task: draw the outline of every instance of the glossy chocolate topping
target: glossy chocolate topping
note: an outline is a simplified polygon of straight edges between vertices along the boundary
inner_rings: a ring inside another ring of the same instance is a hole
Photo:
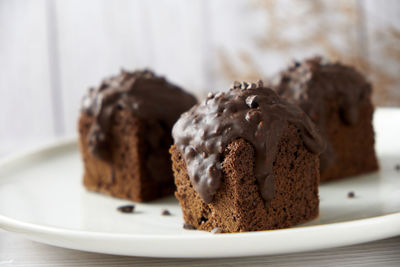
[[[91,152],[98,157],[106,160],[108,156],[108,147],[110,139],[109,133],[112,125],[115,111],[119,109],[130,109],[135,116],[144,119],[151,119],[159,121],[171,129],[173,125],[182,113],[197,103],[196,99],[191,95],[185,92],[178,87],[167,82],[165,78],[157,76],[152,72],[148,70],[131,72],[121,71],[120,75],[115,76],[103,81],[99,87],[89,89],[87,94],[82,101],[82,110],[95,117],[95,121],[91,127],[88,138]]]
[[[339,63],[330,63],[320,57],[316,57],[300,62],[295,62],[286,70],[281,73],[273,83],[272,86],[277,93],[289,102],[299,105],[310,117],[320,130],[322,137],[326,139],[326,129],[329,121],[326,121],[327,115],[332,104],[337,103],[339,115],[345,125],[353,125],[358,122],[359,114],[359,106],[365,99],[370,97],[371,93],[371,86],[362,75],[353,68]],[[331,144],[326,140],[326,150],[321,154],[320,161],[320,168],[322,172],[335,162],[336,156]]]
[[[259,183],[262,195],[265,200],[272,200],[274,192],[274,179],[272,170],[280,139],[290,122],[297,127],[306,147],[313,153],[319,154],[323,146],[319,135],[311,121],[300,108],[283,100],[273,91],[264,87],[261,82],[248,84],[235,82],[232,88],[227,92],[209,95],[205,101],[195,106],[187,112],[183,114],[173,127],[173,137],[176,145],[183,155],[192,185],[206,203],[210,203],[219,186],[223,174],[221,164],[223,152],[229,143],[238,138],[243,138],[252,144],[255,149],[255,173]]]

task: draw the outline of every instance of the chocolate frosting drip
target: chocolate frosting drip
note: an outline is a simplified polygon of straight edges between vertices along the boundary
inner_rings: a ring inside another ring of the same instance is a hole
[[[321,154],[320,161],[320,167],[321,171],[325,170],[335,162],[336,156],[334,151],[327,137],[327,112],[329,112],[330,103],[337,103],[340,117],[344,124],[353,125],[359,120],[359,106],[365,99],[370,97],[371,93],[371,86],[360,73],[353,68],[339,63],[330,63],[326,60],[320,57],[315,57],[301,62],[293,62],[289,68],[281,73],[279,75],[272,85],[275,91],[281,96],[288,101],[299,105],[310,117],[318,127],[322,136],[326,141],[327,146],[325,151]]]
[[[129,109],[136,116],[143,119],[156,119],[170,129],[181,114],[192,106],[197,103],[196,99],[191,95],[185,92],[178,87],[169,83],[162,77],[157,76],[152,72],[148,70],[131,72],[121,71],[120,75],[115,76],[103,81],[99,87],[89,89],[87,94],[82,101],[82,110],[93,116],[95,120],[89,132],[89,146],[92,153],[98,157],[107,160],[109,156],[110,130],[115,111],[119,109]]]
[[[205,101],[195,106],[187,112],[183,114],[173,127],[173,137],[176,145],[183,155],[192,185],[206,203],[210,203],[220,185],[222,174],[222,154],[229,143],[238,138],[243,138],[252,144],[255,149],[255,174],[260,186],[260,191],[265,200],[272,200],[274,191],[274,179],[272,170],[280,139],[290,122],[298,128],[306,147],[313,153],[319,154],[323,146],[320,138],[313,124],[301,109],[288,103],[280,98],[274,91],[264,87],[262,83],[252,84],[235,82],[232,88],[227,92],[209,95]]]

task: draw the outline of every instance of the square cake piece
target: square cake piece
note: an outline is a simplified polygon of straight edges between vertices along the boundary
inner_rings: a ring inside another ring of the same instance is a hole
[[[320,155],[320,168],[321,182],[339,179],[345,177],[376,171],[378,166],[374,148],[374,134],[372,120],[374,108],[371,102],[371,85],[362,75],[353,68],[339,63],[329,63],[318,56],[301,62],[295,62],[286,70],[281,73],[273,86],[274,90],[287,101],[299,105],[309,116],[317,126],[327,145],[326,150]]]
[[[236,83],[230,91],[216,95],[210,94],[206,101],[197,105],[182,115],[173,128],[173,136],[175,143],[171,148],[173,167],[177,190],[175,194],[179,201],[182,209],[185,223],[201,230],[224,232],[240,232],[286,228],[312,219],[318,216],[319,206],[318,188],[319,182],[319,154],[323,147],[320,137],[313,124],[301,109],[280,99],[276,93],[259,83],[258,84]]]
[[[97,88],[89,90],[82,103],[82,110],[78,125],[79,135],[79,143],[84,165],[84,171],[83,184],[89,190],[96,191],[116,197],[137,201],[149,201],[172,193],[175,189],[168,150],[172,143],[171,128],[182,112],[187,110],[196,103],[196,98],[149,71],[123,72],[119,75],[106,80]]]

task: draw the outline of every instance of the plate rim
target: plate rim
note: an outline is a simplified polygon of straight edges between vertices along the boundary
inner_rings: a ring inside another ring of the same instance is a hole
[[[400,235],[400,212],[363,219],[321,225],[265,231],[223,234],[212,234],[207,232],[203,235],[145,235],[97,232],[83,231],[23,222],[0,215],[0,228],[24,237],[28,239],[50,245],[77,250],[116,255],[167,258],[217,258],[251,256],[274,255],[312,251],[364,243]],[[225,244],[236,244],[240,242],[265,243],[255,251],[223,250]],[[291,241],[284,250],[268,246],[270,241],[277,241],[278,239]],[[129,244],[130,248],[116,249],[111,247],[105,248],[95,244],[100,241],[107,242],[111,244]],[[212,239],[214,249],[211,254],[209,250],[201,251],[189,246],[195,242],[198,246],[209,245]],[[179,250],[163,252],[162,249],[178,243],[180,247],[189,248],[183,253]],[[332,236],[333,231],[336,237],[329,242],[320,242]],[[350,232],[359,238],[347,238]],[[302,243],[306,237],[310,242]],[[155,247],[154,251],[145,247]],[[60,243],[58,239],[67,239]],[[82,241],[87,245],[81,244]]]
[[[203,238],[209,239],[210,237],[219,238],[223,237],[225,239],[229,238],[232,236],[241,236],[268,235],[271,233],[277,233],[297,231],[314,231],[314,229],[345,227],[350,227],[361,224],[371,225],[374,223],[384,223],[399,222],[399,228],[393,232],[400,235],[400,212],[394,212],[386,214],[361,219],[357,219],[343,222],[336,222],[319,225],[307,225],[299,227],[295,227],[282,229],[257,231],[253,231],[236,233],[214,234],[203,231],[206,235],[174,235],[138,234],[101,232],[95,231],[85,231],[66,228],[32,223],[26,222],[8,217],[0,214],[0,228],[5,229],[16,229],[12,232],[23,233],[25,231],[18,231],[18,229],[28,229],[34,232],[43,232],[47,233],[64,232],[64,233],[76,236],[81,236],[102,237],[106,238],[151,239],[205,239]]]

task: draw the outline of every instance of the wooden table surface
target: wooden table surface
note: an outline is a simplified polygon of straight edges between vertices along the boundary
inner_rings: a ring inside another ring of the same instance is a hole
[[[0,230],[0,266],[110,266],[270,266],[379,266],[400,266],[400,236],[384,240],[369,243],[346,247],[302,253],[282,255],[238,258],[208,259],[166,259],[135,257],[126,257],[84,252],[50,246],[34,242],[20,237],[14,234]]]

